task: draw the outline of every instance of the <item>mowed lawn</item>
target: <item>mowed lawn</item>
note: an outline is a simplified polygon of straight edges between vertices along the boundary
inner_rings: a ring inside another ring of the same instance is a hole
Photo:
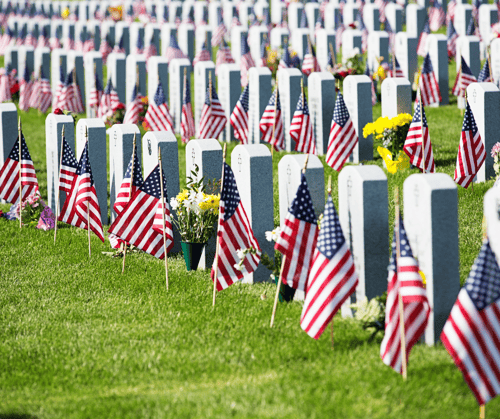
[[[92,237],[92,258],[88,256],[87,231],[59,225],[57,245],[53,241],[53,233],[24,228],[1,217],[0,227],[0,418],[230,418],[478,418],[478,405],[447,352],[440,344],[435,347],[417,345],[412,351],[407,382],[381,362],[379,355],[381,333],[374,340],[353,320],[334,317],[334,349],[329,327],[318,341],[309,338],[300,328],[301,302],[279,304],[275,328],[269,328],[275,286],[270,284],[237,284],[218,294],[216,308],[212,308],[212,285],[208,271],[186,272],[182,255],[169,258],[170,290],[166,290],[163,262],[145,254],[128,254],[125,273],[121,274],[121,259],[101,254],[110,251],[110,245]],[[460,282],[464,282],[482,243],[482,198],[494,181],[489,181],[470,190],[458,189],[460,262]],[[453,176],[463,116],[455,105],[445,107],[426,109],[437,171]],[[42,195],[46,198],[45,116],[32,110],[21,114],[25,136],[36,168]],[[415,169],[388,176],[391,229],[394,216],[393,192]],[[279,219],[277,165],[284,153],[274,153],[274,187],[275,221]],[[500,402],[496,398],[486,406],[487,418],[500,417]],[[337,174],[325,165],[325,178],[332,174],[334,202],[337,206]],[[181,182],[185,182],[185,146],[179,144]],[[380,115],[380,104],[374,108],[374,118]],[[367,164],[382,164],[379,157]],[[0,209],[8,211],[9,205],[0,205]]]

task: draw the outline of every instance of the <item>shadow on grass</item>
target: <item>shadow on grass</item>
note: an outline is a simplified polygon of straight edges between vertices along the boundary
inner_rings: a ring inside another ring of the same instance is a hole
[[[30,414],[24,413],[0,413],[0,419],[39,419],[38,417]]]

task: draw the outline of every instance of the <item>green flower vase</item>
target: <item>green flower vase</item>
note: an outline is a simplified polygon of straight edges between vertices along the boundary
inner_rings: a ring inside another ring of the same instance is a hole
[[[199,243],[181,242],[181,245],[187,270],[187,271],[196,270],[198,266],[201,256],[206,243]]]

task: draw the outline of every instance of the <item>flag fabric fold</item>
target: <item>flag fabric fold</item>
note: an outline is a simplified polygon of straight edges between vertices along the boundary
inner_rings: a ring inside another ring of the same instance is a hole
[[[313,128],[306,97],[302,91],[297,104],[297,107],[292,119],[290,127],[290,136],[295,142],[295,151],[310,154],[316,154],[316,143],[313,131]]]
[[[195,136],[195,125],[193,115],[191,100],[190,84],[189,77],[184,76],[184,93],[182,109],[181,114],[181,137],[183,142],[186,143],[190,140],[191,137]]]
[[[130,160],[125,174],[117,194],[113,208],[118,215],[119,215],[129,202],[131,198],[144,182],[140,162],[137,153],[137,147],[136,147]],[[132,171],[132,166],[133,168],[133,174]]]
[[[249,138],[248,118],[249,118],[248,111],[249,113],[249,85],[247,85],[244,90],[239,99],[230,117],[230,122],[234,130],[234,135],[236,139],[240,141],[241,144],[248,144]]]
[[[153,131],[173,131],[173,120],[168,107],[163,87],[160,81],[159,83],[153,99],[149,101],[149,105],[145,117],[145,121]]]
[[[74,180],[77,176],[76,171],[77,171],[78,163],[77,159],[75,157],[73,152],[65,138],[65,136],[62,136],[62,153],[61,164],[59,174],[59,190],[64,192],[68,194],[71,192],[71,188]]]
[[[284,132],[282,117],[280,98],[278,89],[277,87],[272,95],[260,121],[259,126],[262,135],[261,140],[270,144],[274,147],[276,151],[281,151],[285,149]]]
[[[218,139],[224,128],[227,122],[227,118],[221,104],[214,86],[211,82],[207,89],[204,106],[203,106],[200,119],[199,131],[198,135],[200,139],[207,139],[211,138]]]
[[[422,103],[425,106],[435,103],[439,103],[441,100],[441,94],[439,86],[436,75],[434,72],[429,52],[424,59],[422,70],[420,78],[420,87]]]
[[[134,88],[131,102],[127,106],[126,111],[124,117],[123,124],[138,124],[139,122],[140,114],[143,109],[142,96],[139,92],[137,84]]]

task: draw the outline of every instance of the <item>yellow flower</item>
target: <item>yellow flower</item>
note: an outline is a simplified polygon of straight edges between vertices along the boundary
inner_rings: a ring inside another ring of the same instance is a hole
[[[387,149],[379,146],[377,149],[378,152],[383,159],[387,167],[388,173],[395,174],[399,170],[403,170],[410,167],[410,165],[408,156],[403,152],[400,153],[398,159],[394,161],[392,157],[392,153]]]
[[[386,75],[384,68],[381,66],[379,66],[375,74],[376,74],[376,76],[382,80],[385,79]]]
[[[70,13],[70,11],[68,7],[64,8],[61,14],[61,16],[63,19],[67,19],[69,17]]]
[[[183,202],[187,198],[189,194],[187,190],[185,188],[183,191],[178,194],[176,198],[179,203]]]
[[[426,285],[426,279],[425,275],[422,270],[419,270],[418,272],[422,278],[423,284],[425,288]]]
[[[366,138],[370,135],[375,133],[374,124],[372,123],[367,123],[363,129],[363,134],[364,138]]]

